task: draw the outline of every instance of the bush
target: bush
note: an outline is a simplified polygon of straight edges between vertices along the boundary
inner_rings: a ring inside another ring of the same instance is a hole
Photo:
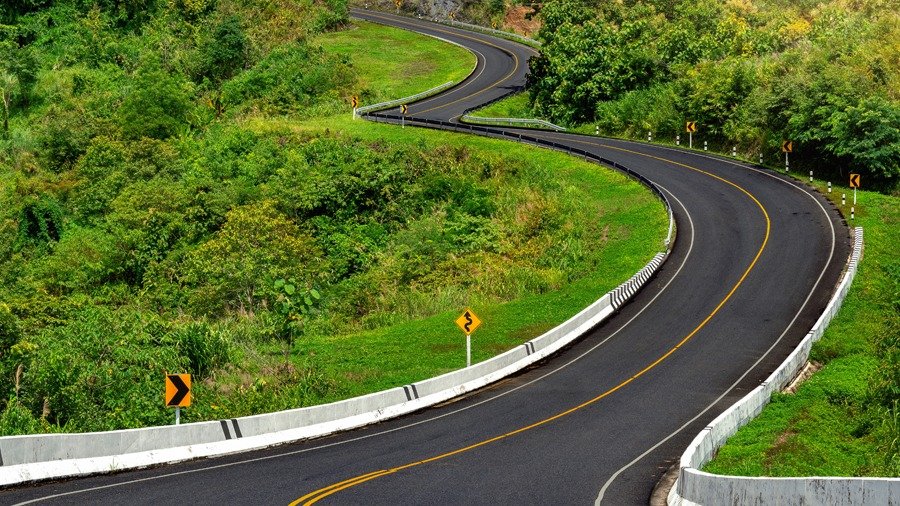
[[[166,326],[156,317],[124,310],[116,311],[98,307],[88,307],[81,310],[65,325],[45,331],[36,339],[37,346],[25,368],[20,398],[33,414],[44,413],[47,421],[68,431],[97,431],[165,424],[170,420],[162,401],[164,373],[184,370],[186,360],[177,353],[177,347],[163,339],[167,331]]]
[[[267,287],[277,279],[293,277],[301,281],[301,285],[309,285],[320,268],[321,255],[310,237],[301,233],[295,224],[279,212],[271,200],[236,208],[227,213],[225,224],[213,237],[191,253],[186,263],[185,277],[189,286],[193,287],[192,304],[199,312],[210,313],[226,308],[252,312],[261,305]]]
[[[150,137],[158,139],[164,139],[187,129],[189,116],[192,106],[191,100],[192,92],[191,88],[185,80],[162,69],[158,62],[151,61],[142,65],[136,72],[131,88],[126,95],[118,112],[119,123],[125,136],[131,139],[138,139],[142,137]]]
[[[341,93],[352,86],[355,78],[348,58],[331,55],[320,48],[312,47],[302,43],[293,43],[279,47],[252,68],[244,72],[223,86],[223,101],[227,106],[232,107],[248,103],[266,111],[279,113],[299,111],[329,100],[338,101]]]
[[[172,331],[168,339],[174,343],[180,356],[186,357],[190,365],[189,372],[193,374],[197,380],[201,380],[209,376],[211,371],[226,364],[229,360],[231,345],[228,338],[220,331],[203,321],[199,321],[186,324]]]
[[[22,335],[21,329],[17,317],[11,311],[8,305],[0,302],[0,360],[5,360],[9,352],[10,348],[18,342]]]
[[[249,58],[250,43],[243,31],[239,19],[235,16],[228,16],[217,24],[198,49],[198,60],[197,79],[199,83],[205,78],[212,82],[216,86],[240,72],[248,62]]]

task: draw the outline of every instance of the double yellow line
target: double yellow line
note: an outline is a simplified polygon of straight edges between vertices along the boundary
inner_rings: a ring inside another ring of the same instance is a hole
[[[765,208],[757,198],[741,186],[722,177],[692,166],[660,157],[618,147],[592,142],[565,139],[569,141],[629,153],[660,161],[700,173],[734,187],[752,200],[760,210],[766,222],[765,234],[762,243],[753,259],[742,275],[728,293],[710,313],[687,335],[665,353],[633,375],[612,388],[589,400],[574,407],[532,424],[482,441],[456,450],[401,466],[362,475],[322,488],[305,495],[292,502],[291,506],[302,504],[311,505],[334,494],[375,479],[407,469],[451,457],[522,433],[559,419],[593,404],[621,389],[657,366],[673,354],[699,332],[721,309],[734,294],[757,264],[769,240],[771,228],[771,220]]]

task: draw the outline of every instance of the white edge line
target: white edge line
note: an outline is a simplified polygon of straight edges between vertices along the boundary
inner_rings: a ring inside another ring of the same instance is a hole
[[[806,307],[832,261],[836,244],[836,231],[831,217],[818,198],[809,191],[792,181],[778,177],[766,171],[728,160],[708,156],[700,155],[713,160],[726,162],[730,164],[762,174],[793,187],[814,201],[822,211],[831,229],[831,247],[828,259],[803,304],[782,333],[777,339],[756,362],[741,375],[738,379],[710,404],[695,416],[663,439],[614,473],[602,486],[594,503],[599,505],[612,482],[623,472],[638,462],[667,441],[682,431],[688,426],[693,423],[716,405],[756,368],[781,341],[794,324]],[[685,151],[665,148],[681,152]],[[740,403],[743,398],[735,403]]]

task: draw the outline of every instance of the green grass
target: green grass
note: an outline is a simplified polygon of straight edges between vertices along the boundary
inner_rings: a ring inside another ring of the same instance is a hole
[[[469,115],[476,117],[505,118],[541,119],[536,117],[534,113],[529,106],[527,93],[517,93],[473,112]]]
[[[348,56],[359,71],[361,76],[358,87],[363,106],[379,102],[413,95],[451,81],[460,82],[472,71],[476,61],[474,55],[466,49],[408,31],[362,21],[354,21],[352,28],[344,31],[327,33],[316,37],[312,42],[330,52]]]
[[[484,322],[473,336],[473,362],[485,360],[539,335],[570,317],[635,273],[658,251],[662,250],[667,223],[663,206],[642,186],[620,174],[557,152],[469,135],[386,125],[350,119],[349,114],[302,123],[263,119],[258,120],[249,127],[260,131],[317,130],[324,128],[367,141],[381,140],[437,146],[466,147],[485,153],[504,153],[505,163],[521,163],[551,168],[549,172],[565,189],[565,205],[575,214],[582,210],[601,210],[597,215],[577,218],[594,221],[600,231],[594,244],[559,244],[552,247],[598,248],[601,268],[558,290],[509,302],[472,299],[465,300]],[[453,322],[465,307],[458,305],[449,307],[432,317],[368,331],[336,336],[316,336],[305,338],[299,349],[302,356],[312,358],[336,383],[336,389],[321,401],[334,400],[410,383],[463,367],[465,363],[465,338]]]
[[[562,190],[562,206],[572,218],[598,230],[590,245],[573,239],[553,246],[572,250],[572,255],[585,255],[582,249],[589,248],[596,254],[595,264],[602,266],[557,290],[512,301],[484,300],[473,294],[433,294],[431,304],[446,300],[448,304],[431,317],[348,334],[306,336],[296,348],[296,364],[314,363],[316,369],[327,376],[332,385],[323,396],[314,397],[310,403],[333,401],[422,380],[465,366],[465,338],[453,322],[468,304],[485,323],[473,334],[473,362],[485,360],[539,335],[572,316],[641,269],[662,248],[668,221],[663,206],[644,187],[616,172],[553,151],[470,135],[387,125],[352,119],[349,113],[302,122],[285,119],[259,118],[248,120],[246,126],[252,130],[282,132],[327,131],[369,142],[403,143],[420,146],[466,148],[485,156],[487,163],[544,167]],[[314,41],[323,47],[349,54],[358,70],[373,69],[362,78],[375,101],[409,95],[466,75],[474,61],[468,52],[430,38],[368,23],[358,23],[357,29],[323,35]],[[523,93],[510,100],[520,108],[528,101]],[[270,355],[276,358],[280,351],[270,349]]]
[[[897,269],[897,246],[900,242],[900,198],[870,192],[859,192],[856,219],[851,225],[864,227],[864,257],[847,298],[822,339],[812,347],[811,360],[825,365],[793,394],[778,394],[759,416],[733,436],[704,469],[712,473],[757,476],[897,476],[896,451],[889,442],[897,435],[891,432],[891,416],[889,411],[872,406],[872,385],[883,368],[897,367],[883,363],[888,359],[878,352],[878,343],[896,338],[897,304],[897,282],[890,269]],[[842,191],[852,200],[852,190],[837,188],[828,196],[839,206]],[[825,194],[825,184],[820,181],[815,184]],[[848,205],[841,208],[849,218],[850,210]]]

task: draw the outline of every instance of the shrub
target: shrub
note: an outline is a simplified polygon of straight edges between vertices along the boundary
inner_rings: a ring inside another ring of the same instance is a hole
[[[304,285],[310,283],[318,269],[321,255],[310,237],[301,233],[295,224],[279,212],[271,200],[235,208],[227,214],[225,224],[213,237],[190,254],[186,264],[186,280],[193,288],[192,301],[195,308],[202,312],[212,312],[225,308],[253,311],[262,303],[265,287],[279,278],[295,277]]]
[[[167,372],[184,370],[186,360],[177,353],[177,347],[163,339],[167,331],[165,324],[151,313],[139,314],[125,310],[115,311],[98,307],[80,309],[67,324],[43,332],[37,339],[37,346],[25,368],[20,399],[34,413],[44,413],[48,422],[71,431],[92,431],[165,424],[170,421],[162,402],[163,375]]]
[[[211,371],[226,364],[229,360],[231,345],[228,338],[223,333],[204,321],[189,323],[172,331],[169,337],[176,347],[180,356],[187,358],[190,366],[190,372],[199,380],[206,378]]]
[[[191,101],[192,91],[188,83],[182,79],[162,69],[158,62],[151,61],[142,65],[135,74],[132,85],[121,105],[118,112],[119,123],[125,136],[132,139],[138,139],[145,136],[164,140],[188,127],[188,119],[192,105]]]
[[[285,44],[276,49],[256,65],[225,84],[222,89],[224,104],[233,107],[247,102],[268,111],[277,112],[288,112],[299,111],[330,99],[335,102],[341,93],[352,85],[354,80],[351,64],[347,58],[330,55],[320,48],[312,47],[302,43]]]
[[[232,15],[221,20],[198,48],[198,64],[197,74],[198,82],[205,78],[217,85],[239,73],[248,62],[250,46],[246,36],[237,17]]]

